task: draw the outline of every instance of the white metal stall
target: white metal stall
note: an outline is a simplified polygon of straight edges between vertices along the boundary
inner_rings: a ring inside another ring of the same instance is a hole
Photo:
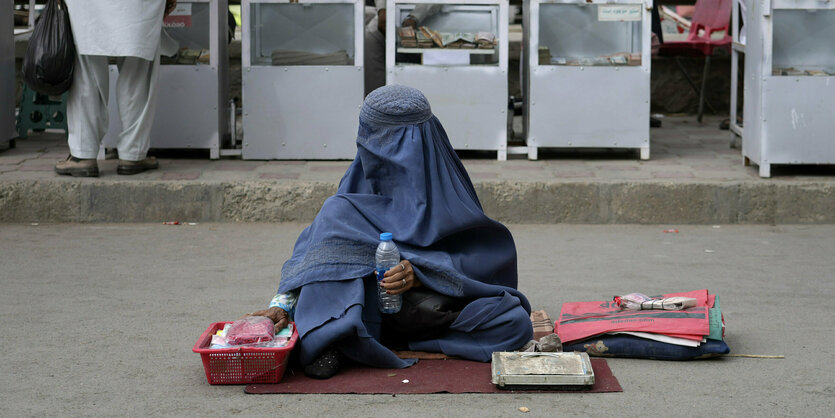
[[[639,148],[641,159],[649,159],[649,131],[651,0],[608,0],[600,2],[581,0],[529,0],[524,11],[523,87],[525,94],[525,129],[529,159],[537,159],[537,148]]]
[[[747,0],[736,0],[732,7],[731,36],[732,40],[731,59],[731,74],[730,111],[729,128],[731,135],[731,147],[736,148],[738,143],[737,140],[742,137],[743,125],[738,122],[738,105],[739,101],[738,92],[738,78],[740,62],[744,63],[745,45],[746,40],[745,31],[740,29],[744,23],[746,17],[740,14],[740,9],[747,10]]]
[[[824,0],[759,0],[749,2],[745,46],[745,64],[742,142],[742,151],[745,165],[752,163],[758,164],[760,177],[771,177],[771,164],[835,164],[835,80],[835,2]]]
[[[285,0],[243,0],[242,7],[243,124],[244,128],[243,155],[244,159],[352,159],[355,155],[358,117],[364,94],[363,58],[364,4],[361,0],[315,0],[298,2]]]
[[[15,129],[15,87],[14,38],[14,31],[13,8],[7,7],[0,7],[0,143],[4,143],[13,139],[17,136]]]
[[[208,149],[213,160],[220,157],[222,148],[229,148],[230,128],[228,36],[227,24],[228,0],[179,0],[175,10],[163,21],[166,34],[178,44],[179,51],[175,57],[162,57],[158,83],[156,111],[151,136],[151,148]],[[117,142],[117,136],[122,129],[115,97],[115,84],[118,77],[118,71],[115,65],[110,65],[111,86],[109,104],[110,126],[102,146],[110,148]]]
[[[442,123],[454,149],[496,151],[498,160],[505,160],[507,155],[508,59],[508,0],[415,0],[411,1],[387,0],[386,32],[391,35],[386,37],[386,84],[401,84],[419,89],[427,97],[434,113]],[[420,47],[404,47],[396,34],[401,23],[416,6],[421,4],[433,4],[438,6],[435,13],[428,16],[419,24],[438,33],[466,38],[482,33],[492,35],[494,42],[490,45],[486,42],[479,47],[463,48],[440,47],[437,43]]]

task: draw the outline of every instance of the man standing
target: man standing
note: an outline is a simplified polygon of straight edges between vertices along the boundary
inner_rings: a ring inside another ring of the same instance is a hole
[[[386,7],[386,0],[375,0],[377,15],[365,26],[365,37],[364,64],[365,68],[364,79],[365,94],[367,95],[372,91],[386,84],[385,65]],[[441,4],[418,4],[400,24],[403,28],[407,26],[417,29],[420,23],[439,12]]]
[[[65,0],[77,49],[77,56],[72,85],[68,93],[67,104],[68,140],[71,156],[55,165],[55,171],[59,174],[95,178],[99,173],[96,159],[101,142],[107,130],[109,86],[108,57],[115,57],[119,72],[116,94],[123,131],[119,134],[116,148],[120,157],[116,173],[130,175],[158,168],[158,161],[153,157],[147,157],[154,114],[159,64],[159,51],[163,17],[172,11],[176,5],[176,0]]]

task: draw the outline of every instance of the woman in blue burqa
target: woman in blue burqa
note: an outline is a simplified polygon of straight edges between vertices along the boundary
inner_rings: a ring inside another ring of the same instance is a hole
[[[293,319],[299,332],[299,360],[308,376],[327,379],[336,373],[346,358],[371,367],[402,368],[415,364],[416,359],[400,359],[392,349],[432,352],[484,362],[490,361],[493,352],[516,350],[532,339],[529,301],[517,289],[517,262],[515,244],[507,227],[485,216],[468,175],[423,94],[414,88],[393,85],[379,88],[368,95],[361,110],[356,157],[341,180],[336,194],[326,200],[312,224],[300,234],[290,259],[284,264],[279,288],[268,309],[248,314],[271,317],[279,330]],[[375,252],[382,232],[391,232],[403,261],[386,272],[381,283],[374,278]],[[403,297],[403,307],[397,314],[381,314],[378,305],[378,286]]]

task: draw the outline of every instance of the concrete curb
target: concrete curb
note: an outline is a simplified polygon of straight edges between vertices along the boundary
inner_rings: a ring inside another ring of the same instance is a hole
[[[483,183],[475,185],[486,212],[494,218],[513,223],[626,224],[759,224],[832,223],[835,219],[835,198],[833,185],[826,183],[775,184],[770,183],[624,183]]]
[[[486,214],[498,220],[511,223],[626,224],[814,224],[835,223],[835,185],[821,182],[750,183],[745,182],[681,183],[639,182],[526,182],[493,181],[474,183]],[[337,185],[331,182],[300,181],[182,182],[150,181],[94,182],[86,179],[48,181],[5,181],[0,184],[0,222],[13,223],[38,222],[154,222],[171,221],[194,222],[308,222],[313,219],[324,201],[336,191]]]

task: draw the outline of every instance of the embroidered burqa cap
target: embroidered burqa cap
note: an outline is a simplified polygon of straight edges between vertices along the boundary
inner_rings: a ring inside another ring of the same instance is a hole
[[[406,86],[392,85],[379,88],[368,95],[360,112],[356,157],[341,180],[336,194],[326,200],[314,221],[298,238],[291,257],[283,266],[279,292],[300,290],[295,319],[301,338],[301,362],[305,365],[327,346],[336,343],[346,355],[362,363],[382,367],[404,367],[413,363],[399,359],[379,343],[381,317],[376,302],[376,281],[362,279],[373,273],[375,251],[381,232],[391,232],[403,258],[411,261],[417,278],[424,285],[440,293],[471,300],[445,336],[436,340],[409,343],[410,349],[433,351],[489,362],[492,352],[512,350],[529,341],[532,335],[528,300],[517,290],[516,249],[508,229],[485,215],[466,171],[455,153],[439,120],[433,115],[428,101],[420,91]],[[515,329],[494,327],[497,323],[514,324]]]
[[[411,125],[425,122],[431,118],[432,112],[428,101],[420,91],[410,87],[399,85],[392,85],[377,89],[368,95],[364,102],[360,115],[360,121],[365,124],[375,126],[388,126]]]

